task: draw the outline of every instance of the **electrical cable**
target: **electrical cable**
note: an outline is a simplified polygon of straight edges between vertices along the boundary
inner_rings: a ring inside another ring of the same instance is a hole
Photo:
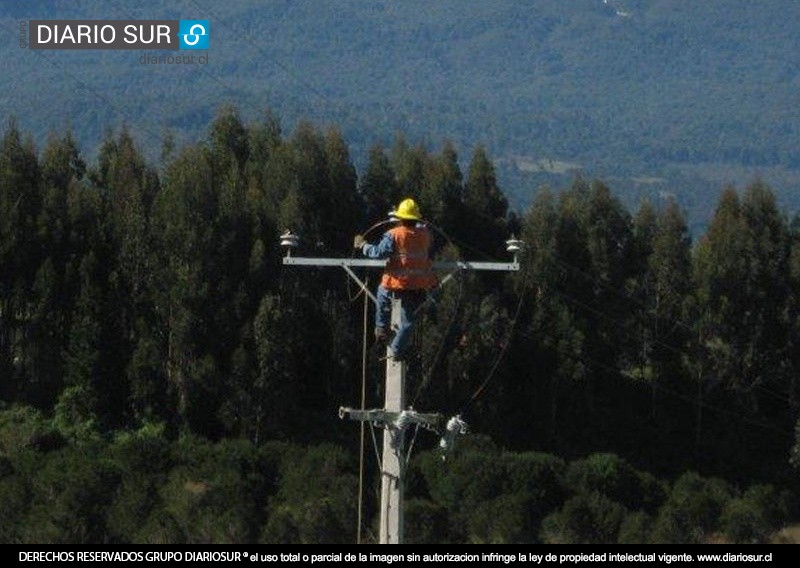
[[[349,275],[345,275],[348,298],[351,303],[357,300],[360,295],[364,293],[364,288],[359,287],[359,291],[353,297],[351,290],[352,283]],[[395,222],[391,219],[386,219],[375,223],[360,234],[365,237],[378,228],[384,225]],[[356,252],[354,248],[351,252],[351,258],[354,258]]]
[[[744,420],[746,422],[763,429],[770,430],[789,436],[793,436],[793,434],[772,425],[763,423],[750,418],[743,417],[739,414],[705,402],[700,402],[699,404],[704,408],[718,412],[722,414]],[[614,374],[619,374],[619,369],[615,367],[611,367],[595,360],[586,355],[582,355],[578,357],[567,355],[567,358],[574,362],[578,362]],[[656,384],[652,386],[659,391],[694,404],[698,404],[697,400],[691,398],[678,392],[664,387],[660,384]],[[566,294],[557,291],[557,294],[568,300],[578,304],[583,304]],[[529,339],[534,339],[531,335],[524,332],[520,335]],[[608,318],[614,320],[606,314],[602,314]]]
[[[463,278],[456,276],[458,283],[458,290],[450,318],[440,341],[438,347],[426,373],[423,373],[423,377],[418,386],[412,399],[411,406],[415,406],[422,392],[426,389],[437,366],[440,358],[457,317],[460,311],[464,288]]]
[[[479,386],[467,402],[463,406],[458,414],[464,414],[469,407],[482,393],[491,380],[504,357],[508,349],[516,329],[517,322],[519,318],[525,298],[524,279],[520,286],[520,290],[519,297],[514,315],[509,326],[509,330],[506,338],[487,376]]]
[[[357,527],[357,544],[361,543],[362,520],[363,504],[363,492],[365,452],[365,425],[362,420],[360,423],[360,447],[358,504]],[[366,407],[366,379],[367,357],[368,306],[369,300],[368,294],[364,294],[363,324],[362,333],[362,364],[361,401],[360,408],[363,412]],[[364,283],[368,286],[368,278]]]
[[[420,396],[429,384],[433,372],[438,364],[438,360],[445,345],[452,326],[460,309],[463,293],[463,280],[459,277],[459,292],[451,318],[440,342],[433,360],[418,387],[412,400],[412,406],[416,403]],[[481,393],[493,376],[508,348],[523,304],[525,291],[523,283],[520,287],[519,301],[506,339],[489,373],[477,390],[463,406],[462,411],[463,413],[469,406]],[[472,250],[487,258],[494,258],[485,252],[460,242],[452,237],[439,226],[428,220],[422,221],[429,225],[459,251],[460,257],[461,246]],[[415,314],[421,310],[424,304],[415,310]],[[462,269],[456,268],[452,273],[456,273]]]
[[[134,120],[141,117],[136,117],[130,116],[128,112],[116,104],[106,95],[66,69],[45,53],[45,50],[31,49],[32,52],[65,75],[71,78],[82,87],[93,94],[96,98],[104,103],[114,111],[123,117],[137,124],[139,128],[146,134],[150,135],[155,142],[160,142],[162,137],[143,124]],[[14,36],[5,25],[0,23],[0,28],[2,28]]]
[[[553,255],[549,258],[560,267],[578,275],[594,285],[599,286],[617,298],[636,306],[644,310],[648,309],[647,303],[643,300],[625,293],[621,289],[606,282],[600,281],[585,270]],[[623,322],[611,316],[605,311],[593,307],[572,296],[556,290],[551,290],[555,293],[560,295],[572,303],[585,309],[593,312],[597,315],[606,319],[618,326],[621,331],[632,337],[631,332],[626,329]],[[678,356],[686,356],[690,355],[683,348],[669,344],[659,337],[652,339],[653,345],[657,345]],[[753,382],[748,390],[757,389],[762,392],[786,403],[790,403],[789,398],[781,393],[776,392],[764,384],[757,384]],[[694,333],[696,329],[687,321],[681,317],[665,319],[665,323],[673,325],[672,329],[680,328],[688,332]],[[653,316],[659,317],[657,313]]]

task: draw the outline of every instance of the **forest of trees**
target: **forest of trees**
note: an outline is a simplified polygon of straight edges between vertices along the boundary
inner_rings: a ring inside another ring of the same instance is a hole
[[[0,31],[11,51],[0,60],[0,74],[7,77],[0,115],[18,113],[21,126],[41,145],[49,131],[69,127],[82,150],[93,156],[104,128],[126,122],[148,160],[156,161],[164,127],[181,143],[200,139],[221,101],[233,102],[249,122],[266,106],[280,109],[283,124],[294,125],[305,117],[316,123],[335,123],[345,134],[356,165],[362,170],[371,144],[378,139],[387,144],[398,130],[414,140],[452,140],[459,148],[490,147],[506,197],[515,207],[526,208],[539,185],[568,186],[576,170],[612,182],[615,195],[632,209],[642,196],[673,191],[690,218],[690,233],[695,237],[706,227],[718,187],[758,174],[772,186],[783,209],[800,212],[800,107],[797,103],[797,69],[800,64],[800,36],[786,22],[800,21],[800,4],[793,0],[762,2],[692,2],[684,0],[510,0],[490,3],[480,0],[405,0],[272,1],[250,0],[216,3],[205,0],[174,0],[164,7],[142,0],[113,5],[106,0],[83,0],[63,3],[42,0],[0,2]],[[141,52],[121,50],[71,51],[17,49],[20,22],[35,19],[99,19],[115,20],[200,18],[212,21],[209,65],[141,65]],[[191,83],[191,104],[164,104],[181,96]]]
[[[1,542],[352,542],[355,538],[359,448],[357,428],[336,416],[339,405],[355,406],[361,397],[363,301],[340,270],[283,268],[278,236],[287,227],[302,237],[302,254],[349,257],[353,235],[380,220],[401,198],[413,195],[436,230],[438,254],[452,258],[505,260],[504,241],[514,233],[526,242],[518,275],[458,274],[417,324],[409,366],[408,400],[418,409],[462,415],[472,430],[444,460],[436,449],[437,440],[421,434],[408,474],[407,534],[411,542],[704,542],[716,534],[734,542],[764,542],[797,516],[799,446],[794,435],[800,401],[800,225],[778,210],[771,188],[755,179],[741,191],[724,187],[708,231],[693,243],[678,202],[646,203],[629,213],[603,181],[576,178],[569,188],[541,189],[524,215],[510,211],[486,148],[477,146],[464,163],[450,142],[435,151],[397,136],[391,148],[372,147],[365,172],[357,172],[340,131],[302,122],[287,136],[274,112],[246,125],[233,107],[222,107],[201,143],[179,147],[165,138],[159,164],[150,164],[125,127],[108,134],[94,164],[87,163],[70,132],[53,134],[41,150],[10,118],[0,140],[0,502]],[[381,362],[369,359],[367,406],[380,406]],[[378,481],[374,466],[367,481],[367,534],[373,528]]]

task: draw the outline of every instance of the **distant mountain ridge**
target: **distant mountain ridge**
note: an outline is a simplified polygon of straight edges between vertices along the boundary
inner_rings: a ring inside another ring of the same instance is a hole
[[[200,138],[216,109],[225,102],[237,106],[247,120],[256,120],[267,107],[278,113],[288,131],[301,119],[340,125],[357,163],[363,160],[370,145],[389,144],[397,133],[435,147],[451,139],[463,157],[481,143],[496,161],[502,185],[515,207],[525,207],[539,185],[561,187],[577,174],[603,178],[631,204],[645,196],[656,201],[664,192],[677,194],[693,224],[702,224],[711,214],[719,190],[728,182],[741,187],[759,176],[772,186],[787,211],[800,209],[800,37],[800,3],[789,0],[754,2],[659,0],[420,1],[306,0],[214,2],[188,0],[158,6],[139,0],[116,6],[97,0],[86,0],[65,5],[41,1],[5,2],[0,10],[4,50],[0,70],[10,86],[0,96],[2,117],[13,115],[40,142],[49,131],[70,128],[90,156],[107,130],[126,123],[155,160],[167,131],[179,143]],[[19,21],[47,19],[207,19],[212,23],[208,66],[143,65],[140,52],[21,50],[18,45]]]

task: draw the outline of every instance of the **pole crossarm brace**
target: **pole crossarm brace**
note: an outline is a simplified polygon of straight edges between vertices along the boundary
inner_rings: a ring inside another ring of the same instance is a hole
[[[310,257],[296,257],[288,255],[283,258],[283,265],[289,265],[307,267],[342,267],[351,279],[357,283],[360,288],[371,300],[373,304],[377,304],[377,299],[358,275],[353,271],[353,267],[377,268],[384,269],[387,263],[387,259],[342,258]],[[505,263],[499,262],[451,261],[433,261],[432,266],[433,270],[449,272],[438,285],[443,285],[451,279],[457,272],[473,270],[480,271],[519,271],[520,267],[519,263],[515,258],[514,262]]]
[[[316,267],[342,267],[351,279],[366,293],[375,305],[378,300],[358,275],[354,272],[352,268],[377,268],[382,269],[386,267],[387,259],[349,258],[314,257],[300,257],[292,256],[292,250],[298,247],[300,238],[288,229],[281,237],[281,246],[285,248],[286,254],[282,260],[284,265],[293,266]],[[506,250],[513,254],[513,262],[487,262],[452,260],[441,260],[432,262],[432,270],[448,272],[442,279],[438,286],[445,284],[459,271],[498,271],[507,272],[520,270],[518,255],[524,243],[513,236],[506,243]]]
[[[286,253],[283,259],[283,265],[322,267],[343,267],[355,279],[354,273],[350,269],[354,267],[385,268],[388,259],[348,258],[314,257],[300,257],[292,256],[292,250],[299,247],[300,237],[288,230],[281,237],[280,245],[285,248]],[[518,255],[522,249],[524,243],[512,235],[510,239],[506,241],[506,250],[513,255],[513,262],[485,262],[454,260],[441,260],[432,262],[432,269],[442,271],[468,270],[507,271],[520,271]]]
[[[437,413],[423,413],[415,411],[411,409],[399,411],[389,411],[382,409],[371,409],[363,410],[346,407],[340,407],[338,416],[342,419],[348,418],[355,421],[368,422],[379,425],[393,427],[401,430],[413,425],[418,425],[435,432],[439,433],[443,417]]]
[[[354,267],[385,268],[387,260],[378,259],[361,259],[347,258],[301,257],[287,256],[283,258],[283,265],[327,267]],[[518,262],[505,263],[501,262],[452,261],[434,261],[432,265],[433,269],[441,271],[464,270],[514,271],[519,271],[520,267]]]

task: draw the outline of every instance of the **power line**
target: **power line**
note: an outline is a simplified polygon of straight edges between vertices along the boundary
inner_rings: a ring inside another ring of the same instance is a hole
[[[639,341],[639,335],[627,328],[626,322],[614,317],[604,310],[591,306],[571,295],[556,289],[550,290],[574,305],[591,312],[600,317],[610,322],[626,335]],[[665,342],[655,337],[651,342],[680,357],[689,357],[689,353],[685,350]],[[554,256],[550,259],[564,267],[576,272],[595,284],[596,278],[591,277],[587,272]],[[634,303],[639,303],[640,307],[645,307],[643,303],[628,295],[624,294],[614,287],[606,283],[600,284],[621,299]],[[452,238],[441,229],[437,228],[438,230],[460,248],[462,247],[487,257],[487,253],[457,239]],[[789,404],[791,401],[785,396],[770,389],[765,385],[754,385],[759,389],[777,399]],[[689,331],[693,331],[688,324],[677,319],[674,323]],[[489,376],[493,373],[500,359],[498,359],[492,369]],[[516,324],[516,318],[512,323]],[[506,351],[504,349],[500,356]]]
[[[525,297],[524,286],[522,286],[515,313],[512,319],[507,337],[487,376],[478,388],[462,408],[461,413],[465,412],[468,407],[478,398],[493,377],[509,346],[513,335],[516,330],[517,323]]]
[[[368,132],[372,131],[371,125],[358,115],[352,115],[349,108],[336,101],[321,91],[308,81],[293,71],[291,67],[282,61],[272,53],[266,53],[259,38],[254,37],[250,28],[239,28],[222,17],[216,12],[197,0],[188,0],[205,13],[210,15],[223,26],[235,32],[238,37],[242,37],[248,40],[248,46],[254,48],[265,60],[270,62],[282,72],[306,91],[330,107],[337,110],[343,117],[347,117],[361,124],[362,128]],[[254,67],[258,69],[258,65],[253,56],[252,50],[245,50],[245,56]],[[313,110],[313,106],[308,98],[306,98],[309,110]],[[279,23],[286,18],[287,10],[278,22]]]
[[[794,436],[794,434],[781,429],[774,425],[758,421],[748,417],[744,417],[739,413],[730,411],[718,406],[709,404],[702,401],[698,403],[704,408],[738,419],[767,430],[772,430],[780,433],[788,437]],[[574,362],[579,362],[589,367],[603,370],[613,375],[619,375],[620,371],[619,369],[598,361],[583,353],[579,355],[574,355],[570,353],[560,353],[558,357],[564,357]],[[665,387],[661,383],[657,382],[648,384],[657,390],[683,400],[692,404],[698,404],[697,400]],[[529,339],[536,339],[528,333],[524,332],[519,332],[520,335]]]
[[[30,51],[40,58],[47,62],[56,69],[73,80],[85,89],[93,94],[97,99],[101,101],[125,119],[137,119],[131,122],[137,124],[140,129],[150,136],[156,141],[160,141],[160,136],[154,132],[142,122],[139,122],[140,116],[134,117],[111,99],[103,93],[79,77],[67,70],[63,66],[47,55],[44,50],[31,50]],[[0,24],[1,27],[10,34],[9,30],[5,25]]]
[[[570,263],[558,257],[559,252],[555,251],[547,259],[582,277],[593,285],[598,285],[613,295],[627,303],[643,309],[649,308],[644,301],[625,293],[617,287],[603,281],[598,281],[597,277],[590,274],[585,270]],[[552,288],[548,289],[578,306],[610,321],[630,337],[639,340],[639,336],[627,329],[626,322],[618,319],[611,315],[607,311],[591,306],[571,295]],[[650,338],[652,345],[657,345],[678,356],[689,357],[689,353],[684,349],[665,342],[659,337]],[[667,323],[680,328],[692,334],[696,333],[696,328],[682,318],[664,318],[659,314],[649,314],[662,319]],[[753,386],[772,396],[790,404],[791,402],[788,398],[772,390],[767,385],[759,384]]]

